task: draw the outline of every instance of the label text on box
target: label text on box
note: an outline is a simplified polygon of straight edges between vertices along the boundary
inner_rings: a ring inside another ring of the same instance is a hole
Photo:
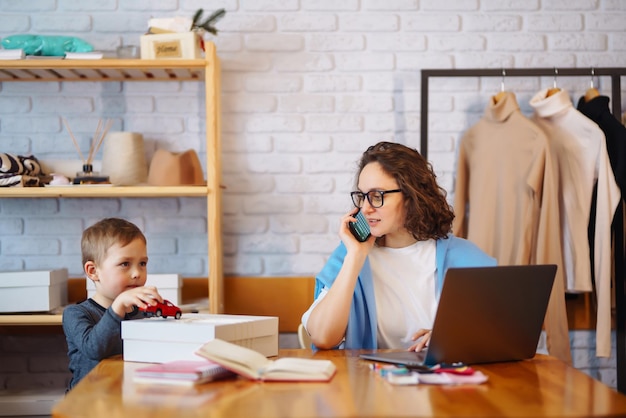
[[[173,41],[154,42],[154,50],[156,58],[182,58],[182,48],[180,40],[171,40]]]

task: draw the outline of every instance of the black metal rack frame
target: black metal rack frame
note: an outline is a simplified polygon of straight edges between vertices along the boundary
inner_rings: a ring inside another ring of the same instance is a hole
[[[611,80],[611,93],[612,113],[618,119],[622,116],[621,95],[621,76],[626,76],[626,68],[599,68],[557,68],[558,72],[553,68],[517,69],[421,69],[421,87],[420,152],[427,160],[428,150],[428,120],[429,86],[430,78],[437,77],[443,78],[448,77],[528,77],[555,76],[559,77],[568,76],[609,76]],[[615,297],[616,301],[616,310],[615,314],[616,326],[616,356],[617,388],[619,392],[626,394],[626,278],[624,274],[626,257],[624,250],[624,231],[623,216],[624,196],[616,211],[613,222],[614,240]]]

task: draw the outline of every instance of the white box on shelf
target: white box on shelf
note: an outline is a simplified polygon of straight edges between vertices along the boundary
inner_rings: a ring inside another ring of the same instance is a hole
[[[55,388],[38,388],[36,389],[22,389],[6,390],[0,391],[0,417],[13,417],[24,416],[28,417],[43,416],[49,417],[53,406],[66,396],[63,388],[59,389]]]
[[[148,274],[146,282],[146,285],[156,287],[163,298],[168,300],[176,305],[182,305],[182,294],[183,280],[180,274]],[[95,284],[91,280],[87,278],[86,281],[87,297],[90,298],[94,296],[95,292]]]
[[[182,33],[148,34],[140,37],[141,54],[141,59],[197,59],[202,58],[202,40],[199,34],[195,32],[186,32]]]
[[[177,360],[196,360],[200,358],[194,353],[202,344],[215,338],[219,338],[257,351],[268,357],[278,355],[278,317],[217,314],[184,314],[179,320],[172,318],[151,318],[123,321],[121,331],[125,361],[162,363]]]
[[[0,272],[0,312],[6,313],[29,312],[39,312],[50,311],[68,303],[67,292],[68,272],[66,268],[52,270]]]

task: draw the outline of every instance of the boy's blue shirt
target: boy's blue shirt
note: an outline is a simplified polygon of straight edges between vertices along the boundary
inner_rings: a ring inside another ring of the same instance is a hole
[[[377,349],[377,318],[373,282],[369,259],[366,259],[358,277],[353,296],[345,339],[344,349]],[[437,239],[436,244],[436,296],[439,300],[446,270],[452,267],[466,267],[493,266],[497,264],[496,260],[486,254],[471,242],[464,239],[450,235],[445,239]],[[330,288],[336,278],[343,263],[347,250],[344,244],[341,244],[334,250],[325,266],[316,278],[315,293],[315,298],[317,298],[323,287]]]
[[[72,378],[69,383],[68,390],[72,389],[77,383],[103,359],[123,352],[123,344],[121,336],[121,321],[127,319],[139,319],[144,317],[143,313],[137,309],[121,318],[113,311],[112,307],[105,308],[90,298],[78,304],[70,305],[63,310],[62,324],[68,346],[69,368],[72,373]]]

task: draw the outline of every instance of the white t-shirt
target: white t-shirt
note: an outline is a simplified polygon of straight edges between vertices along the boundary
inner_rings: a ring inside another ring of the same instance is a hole
[[[412,335],[420,329],[432,329],[437,306],[435,289],[436,251],[436,240],[418,242],[405,248],[374,247],[368,256],[373,276],[378,326],[378,348],[407,348],[414,343],[410,339]],[[327,295],[328,289],[324,287],[310,308],[303,314],[302,321],[306,329],[311,310]]]
[[[373,277],[377,314],[378,336],[378,348],[384,348],[405,349],[414,343],[410,337],[421,328],[431,329],[433,324],[436,311],[435,272],[436,241],[432,240],[418,242],[408,247],[400,248],[374,247],[370,253],[369,258]]]

